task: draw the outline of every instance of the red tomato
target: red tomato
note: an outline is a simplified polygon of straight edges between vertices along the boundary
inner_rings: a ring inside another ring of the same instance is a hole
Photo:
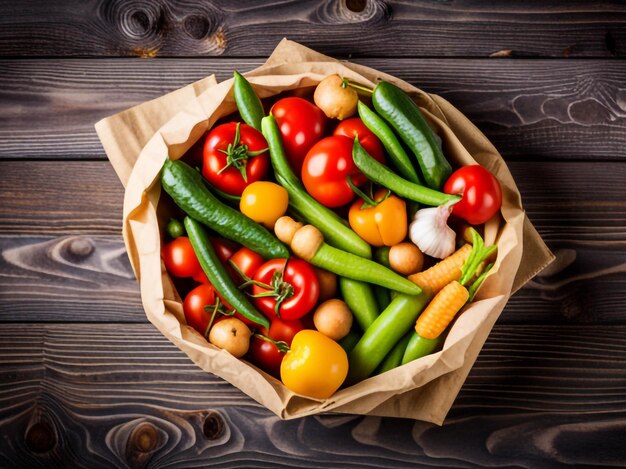
[[[207,136],[204,147],[204,157],[202,173],[205,178],[223,192],[233,195],[239,196],[248,184],[262,179],[267,175],[269,167],[268,151],[256,155],[253,153],[268,149],[266,140],[260,132],[249,125],[231,122],[215,127]],[[237,141],[237,128],[239,128],[239,138]],[[245,172],[246,179],[242,176]]]
[[[456,170],[446,182],[443,189],[444,193],[462,195],[462,200],[453,206],[452,213],[473,225],[478,225],[484,223],[492,217],[499,211],[502,201],[502,191],[499,181],[487,170],[479,165],[468,165]]]
[[[201,267],[190,242],[188,238],[183,235],[162,246],[162,257],[166,268],[171,275],[181,278],[194,276],[202,271]]]
[[[310,149],[304,161],[302,169],[302,180],[306,189],[312,197],[327,207],[335,208],[348,204],[354,199],[355,195],[347,180],[350,176],[353,184],[357,186],[363,185],[367,180],[354,164],[352,156],[353,139],[342,135],[334,135],[321,140]]]
[[[276,378],[280,378],[280,366],[285,353],[280,351],[276,345],[272,342],[257,336],[253,336],[247,356],[248,360]],[[271,323],[269,331],[264,328],[260,329],[260,333],[276,341],[285,341],[289,347],[293,338],[297,332],[303,330],[303,324],[298,320],[287,321],[276,318]]]
[[[303,160],[311,147],[323,137],[327,120],[325,114],[316,106],[303,98],[295,97],[280,98],[270,110],[276,120],[281,132],[286,155],[295,174],[300,174]]]
[[[355,117],[342,121],[335,129],[332,135],[340,135],[348,137],[354,140],[355,136],[359,136],[359,142],[370,155],[380,162],[384,162],[384,150],[382,144],[378,138],[363,122],[360,118]]]
[[[284,259],[272,259],[266,262],[259,268],[254,276],[254,280],[272,287],[279,294],[287,289],[293,288],[293,294],[285,298],[280,305],[278,317],[285,320],[291,320],[300,318],[309,312],[315,305],[319,296],[319,283],[313,267],[303,260],[293,258],[288,260]],[[274,296],[254,297],[255,306],[271,320],[276,318],[275,308],[278,299]],[[256,284],[253,287],[253,296],[271,291]]]
[[[206,284],[202,284],[190,291],[185,298],[183,303],[183,307],[186,323],[207,338],[208,328],[212,314],[205,310],[205,306],[210,306],[215,304],[216,298],[216,293],[212,285]]]
[[[263,257],[257,253],[245,247],[243,247],[230,257],[230,261],[232,261],[242,273],[248,277],[252,278],[258,269],[263,265],[264,261]],[[235,271],[235,280],[238,284],[242,284],[244,281],[239,274]]]

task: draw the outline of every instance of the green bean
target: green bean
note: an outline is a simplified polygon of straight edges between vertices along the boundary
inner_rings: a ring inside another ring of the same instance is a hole
[[[344,222],[335,212],[319,203],[309,195],[291,169],[284,152],[280,131],[274,117],[270,115],[262,119],[262,131],[268,143],[272,165],[275,173],[276,179],[287,191],[289,195],[289,204],[307,223],[314,223],[322,233],[328,243],[358,256],[371,259],[371,247],[352,230]]]
[[[339,281],[339,286],[344,300],[352,312],[361,330],[365,331],[373,322],[379,314],[378,305],[373,290],[373,286],[367,283],[340,276]]]
[[[429,339],[422,337],[414,331],[412,331],[402,357],[401,364],[404,364],[432,353],[440,345],[443,340],[441,335],[434,339]]]
[[[253,127],[261,132],[261,120],[264,116],[264,111],[262,103],[249,82],[246,78],[242,76],[239,72],[234,71],[234,83],[233,92],[236,104],[240,114],[245,123]]]
[[[353,159],[355,164],[363,174],[371,180],[385,187],[401,197],[432,206],[438,206],[446,203],[460,200],[461,196],[447,194],[413,183],[399,176],[369,155],[356,138],[353,148]]]
[[[312,258],[308,260],[311,264],[334,273],[339,276],[346,277],[364,282],[377,284],[396,291],[410,295],[417,295],[422,291],[416,284],[385,267],[373,261],[333,247],[323,242]]]
[[[191,244],[201,266],[204,272],[213,286],[235,310],[248,319],[267,328],[270,326],[268,319],[259,312],[250,302],[244,292],[241,291],[233,281],[225,267],[217,255],[202,224],[190,217],[185,217],[184,224]]]
[[[385,149],[391,161],[400,174],[410,181],[419,184],[423,184],[411,162],[409,157],[391,128],[387,125],[385,121],[360,100],[358,103],[358,112],[361,119],[366,126],[379,138]]]
[[[393,348],[387,355],[383,361],[378,367],[374,373],[375,374],[381,374],[385,372],[400,366],[406,348],[412,333],[414,332],[410,331],[402,337]]]

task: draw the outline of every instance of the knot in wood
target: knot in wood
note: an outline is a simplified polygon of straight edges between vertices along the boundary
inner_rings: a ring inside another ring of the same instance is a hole
[[[391,17],[391,10],[389,5],[383,0],[344,0],[340,2],[329,2],[324,4],[317,12],[318,20],[323,24],[338,24],[351,23],[366,24],[369,26],[374,26],[387,22]]]
[[[156,428],[151,423],[141,423],[133,430],[129,437],[129,446],[134,447],[137,452],[147,453],[153,451],[157,446],[159,442],[159,434]]]
[[[361,12],[366,9],[367,4],[367,0],[346,0],[346,6],[350,11],[357,12]]]
[[[117,22],[122,32],[131,39],[145,39],[159,34],[163,23],[163,12],[157,2],[138,1],[134,2],[124,2],[120,3],[116,12],[115,12],[113,20]]]
[[[191,37],[198,40],[205,38],[208,35],[211,28],[211,21],[207,18],[203,16],[199,15],[190,15],[184,18],[183,24],[183,28],[186,33]]]
[[[56,444],[56,437],[53,429],[47,422],[38,422],[29,427],[25,435],[25,442],[30,451],[34,453],[44,453],[48,452],[54,448]]]
[[[90,239],[82,237],[78,237],[71,240],[69,244],[68,249],[69,253],[77,257],[87,257],[94,251],[94,247],[93,243]]]
[[[214,440],[220,438],[224,434],[225,428],[225,423],[223,418],[218,412],[214,411],[209,411],[206,416],[203,423],[203,432],[206,438],[210,440]]]

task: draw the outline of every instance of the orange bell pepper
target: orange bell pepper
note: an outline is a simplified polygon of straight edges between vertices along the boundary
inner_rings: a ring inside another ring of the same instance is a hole
[[[353,203],[349,211],[349,223],[352,229],[363,239],[373,246],[391,246],[399,243],[405,239],[407,234],[407,225],[406,202],[393,194],[385,198],[388,192],[385,188],[377,190],[373,200],[379,203],[373,206],[359,198]]]

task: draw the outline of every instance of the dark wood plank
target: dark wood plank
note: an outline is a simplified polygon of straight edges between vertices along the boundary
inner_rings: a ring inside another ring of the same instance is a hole
[[[121,224],[124,189],[109,162],[5,162],[0,162],[0,232],[4,234],[69,234],[80,233],[103,234],[121,234]]]
[[[136,280],[131,268],[121,236],[69,236],[60,238],[40,237],[0,237],[0,321],[36,322],[57,321],[92,322],[146,322]]]
[[[580,61],[494,60],[366,59],[359,62],[399,77],[428,91],[440,94],[459,108],[488,136],[507,159],[626,159],[626,108],[623,103],[626,90],[626,62],[596,60]],[[136,104],[156,97],[213,73],[221,80],[231,77],[234,69],[245,71],[260,65],[263,61],[222,59],[194,60],[177,59],[144,61],[126,60],[0,60],[0,105],[5,111],[0,118],[0,158],[55,159],[101,159],[106,156],[92,126],[96,121]]]
[[[626,393],[626,326],[612,328],[588,327],[496,326],[460,393],[443,427],[402,419],[327,415],[283,422],[235,388],[196,367],[150,325],[0,325],[0,398],[4,404],[0,409],[0,456],[10,467],[54,466],[90,467],[108,465],[142,467],[148,464],[168,466],[214,465],[224,467],[263,465],[270,467],[413,467],[417,464],[444,466],[500,466],[545,467],[568,463],[592,465],[622,465],[626,457],[623,442],[626,419],[623,400]],[[602,336],[602,344],[591,342],[587,338]]]
[[[197,2],[187,0],[167,1],[136,0],[132,2],[89,0],[80,4],[67,0],[52,3],[42,0],[31,0],[27,8],[8,1],[0,2],[0,56],[199,56],[214,55],[235,56],[268,55],[284,36],[330,54],[361,56],[488,56],[499,52],[504,55],[554,57],[603,57],[624,56],[626,49],[626,7],[619,1],[588,2],[577,0],[565,3],[554,0],[528,5],[470,0],[422,3],[406,1],[346,0],[340,2],[308,1],[255,2],[250,0]]]

